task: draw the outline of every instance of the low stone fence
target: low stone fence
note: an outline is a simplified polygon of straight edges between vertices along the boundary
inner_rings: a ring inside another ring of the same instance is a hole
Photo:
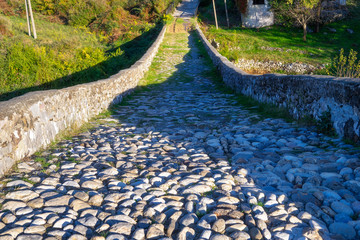
[[[248,74],[236,67],[226,58],[219,54],[206,38],[198,25],[196,29],[211,59],[220,72],[226,85],[230,87],[239,93],[252,97],[261,102],[272,103],[282,107],[288,108],[293,117],[297,119],[307,116],[311,116],[317,119],[326,111],[330,111],[331,115],[331,120],[336,131],[341,136],[358,142],[360,134],[360,124],[359,120],[360,116],[360,79],[340,78],[329,76],[305,75],[290,75],[276,74],[254,75]]]
[[[81,125],[108,108],[111,103],[118,103],[122,100],[123,96],[129,93],[137,86],[138,82],[148,70],[155,55],[164,37],[166,30],[165,25],[156,40],[148,50],[144,56],[128,69],[123,70],[107,79],[66,88],[58,90],[52,90],[31,92],[19,97],[14,98],[8,101],[0,102],[0,176],[10,169],[15,162],[29,156],[52,142],[56,136],[67,129]]]

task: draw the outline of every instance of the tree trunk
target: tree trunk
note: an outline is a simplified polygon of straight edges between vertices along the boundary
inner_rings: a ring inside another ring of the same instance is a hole
[[[315,31],[317,34],[320,30],[320,24],[321,18],[320,20],[321,14],[321,6],[322,0],[319,0],[319,3],[317,9],[316,25],[316,29]]]
[[[28,34],[30,36],[31,36],[31,32],[30,21],[29,17],[28,4],[27,0],[25,0],[26,14],[27,20]]]
[[[229,22],[228,11],[227,6],[227,2],[228,1],[224,0],[225,8],[226,17],[227,23],[228,28],[230,28]]]
[[[213,6],[215,19],[216,27],[217,30],[218,28],[217,15],[216,13],[215,0],[213,0]]]
[[[307,38],[306,40],[307,30],[307,25],[305,22],[303,25],[303,42],[304,40],[306,43]]]

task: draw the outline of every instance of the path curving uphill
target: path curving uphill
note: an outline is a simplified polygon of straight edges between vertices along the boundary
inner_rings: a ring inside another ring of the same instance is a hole
[[[306,128],[302,128],[279,119],[264,119],[246,110],[236,102],[233,95],[220,91],[213,82],[214,72],[202,49],[197,34],[183,32],[177,33],[167,33],[149,73],[143,82],[152,83],[146,90],[138,92],[116,107],[113,115],[93,122],[94,128],[43,152],[29,161],[20,163],[12,173],[1,181],[0,239],[137,239],[222,239],[359,239],[360,187],[360,171],[359,152],[338,140],[323,136]]]
[[[197,12],[197,9],[199,4],[199,0],[182,0],[182,1],[177,8],[176,8],[174,13],[173,14],[174,17],[187,18],[195,17]]]

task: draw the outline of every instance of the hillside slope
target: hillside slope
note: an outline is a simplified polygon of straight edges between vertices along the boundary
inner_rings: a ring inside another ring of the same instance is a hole
[[[126,2],[136,3],[141,1],[132,1],[122,0],[118,1],[88,0],[77,1],[63,0],[59,1],[47,0],[48,1],[38,0],[33,1],[38,39],[35,40],[27,35],[27,28],[23,1],[10,1],[0,0],[1,9],[0,14],[0,101],[6,100],[29,91],[60,88],[104,78],[116,73],[120,70],[130,66],[143,55],[156,37],[162,25],[162,17],[172,0],[144,1],[139,5],[131,5]],[[80,12],[78,4],[82,6]],[[101,13],[99,9],[104,9]],[[150,4],[152,2],[158,5]]]

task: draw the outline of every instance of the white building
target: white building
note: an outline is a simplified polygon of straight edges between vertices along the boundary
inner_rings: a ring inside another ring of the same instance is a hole
[[[268,1],[269,0],[247,0],[247,5],[246,12],[245,14],[241,14],[242,21],[242,25],[245,27],[250,28],[257,28],[269,26],[274,24],[274,16],[273,12],[270,11],[270,5]]]

